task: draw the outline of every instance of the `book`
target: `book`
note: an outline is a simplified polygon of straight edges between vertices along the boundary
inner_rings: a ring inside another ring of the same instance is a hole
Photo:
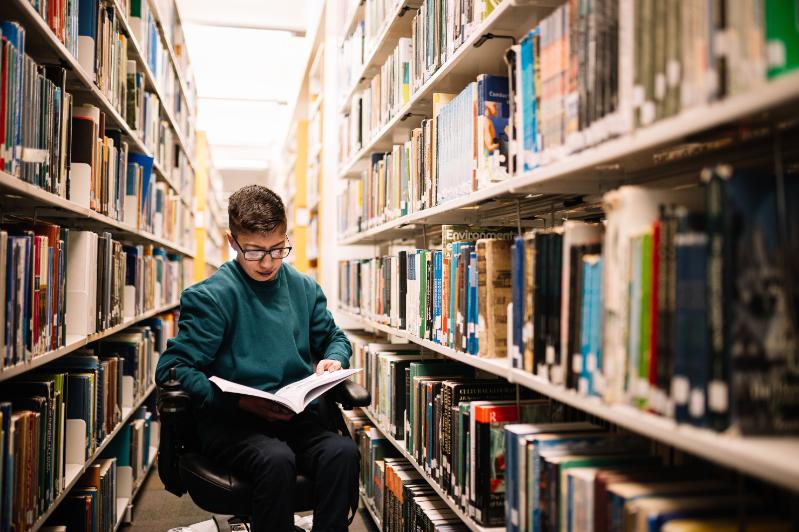
[[[223,392],[262,398],[279,404],[296,413],[300,413],[315,399],[344,380],[361,370],[359,367],[354,369],[345,369],[317,374],[313,374],[303,379],[287,385],[273,393],[268,392],[226,380],[213,375],[209,380],[215,384]]]

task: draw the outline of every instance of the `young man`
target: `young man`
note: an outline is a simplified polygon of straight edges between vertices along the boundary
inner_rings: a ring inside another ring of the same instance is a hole
[[[350,506],[358,494],[359,453],[354,441],[325,429],[314,404],[298,415],[257,397],[225,395],[207,379],[212,375],[271,392],[314,373],[348,367],[352,347],[326,308],[326,297],[316,282],[282,261],[292,251],[286,235],[287,223],[283,201],[268,188],[251,184],[230,195],[228,240],[237,253],[236,261],[229,261],[209,278],[185,290],[182,294],[178,334],[159,359],[156,375],[157,383],[166,381],[173,366],[182,385],[196,401],[198,424],[203,452],[253,484],[252,530],[258,532],[293,531],[293,494],[297,470],[314,479],[314,531],[346,531]]]

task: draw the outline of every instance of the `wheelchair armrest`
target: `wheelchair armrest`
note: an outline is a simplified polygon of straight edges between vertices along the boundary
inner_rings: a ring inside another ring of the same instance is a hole
[[[340,404],[344,410],[350,410],[355,407],[367,407],[371,402],[370,394],[367,389],[351,380],[345,380],[330,390],[331,398],[336,402]]]

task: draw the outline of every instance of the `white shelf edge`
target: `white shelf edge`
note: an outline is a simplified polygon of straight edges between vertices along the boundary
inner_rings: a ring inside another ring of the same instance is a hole
[[[178,307],[180,303],[171,303],[144,313],[134,318],[130,318],[115,326],[77,339],[73,336],[71,341],[64,346],[37,356],[28,361],[22,362],[0,369],[0,382],[16,377],[32,370],[50,363],[93,342],[100,340],[135,324]]]
[[[63,209],[72,213],[81,215],[88,219],[98,222],[131,236],[151,243],[188,257],[193,257],[193,252],[189,249],[148,232],[138,230],[124,223],[68,200],[46,190],[26,182],[10,174],[0,171],[0,193],[23,194],[28,197],[44,203],[52,207]]]
[[[679,140],[685,136],[715,127],[799,99],[799,70],[767,82],[762,88],[735,96],[697,108],[686,109],[679,114],[659,121],[647,127],[638,129],[628,134],[611,139],[538,168],[441,204],[400,217],[358,233],[345,236],[339,243],[343,245],[357,244],[386,232],[408,224],[421,223],[427,218],[481,202],[504,194],[517,193],[524,189],[562,178],[604,164],[662,145]]]
[[[364,413],[369,419],[374,427],[403,455],[419,473],[426,482],[435,490],[437,494],[461,520],[468,528],[474,532],[500,532],[506,529],[503,527],[484,527],[479,525],[471,518],[465,514],[455,502],[451,500],[436,481],[429,476],[422,466],[419,465],[410,453],[406,449],[404,443],[397,440],[379,423],[377,419],[369,409],[365,407]]]
[[[137,410],[148,398],[156,388],[153,382],[147,389],[143,395],[129,411],[123,415],[122,419],[113,430],[96,449],[92,456],[88,458],[74,476],[67,484],[65,488],[48,508],[36,521],[31,530],[34,532],[41,528],[59,505],[66,497],[77,482],[82,474],[98,459],[101,453],[114,438]]]
[[[485,359],[459,352],[444,346],[417,337],[405,331],[371,320],[341,307],[338,311],[347,318],[366,326],[402,338],[447,357],[506,379],[511,383],[518,384],[634,432],[713,462],[765,480],[795,491],[799,491],[799,437],[745,437],[714,432],[710,430],[677,423],[673,420],[639,410],[624,404],[605,404],[595,397],[581,396],[573,390],[553,385],[534,375],[517,368],[511,368],[507,359]]]

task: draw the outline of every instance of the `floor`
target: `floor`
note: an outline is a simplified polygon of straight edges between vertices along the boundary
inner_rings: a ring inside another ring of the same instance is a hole
[[[188,496],[177,497],[165,490],[154,468],[134,502],[132,524],[124,526],[121,530],[125,532],[165,532],[172,528],[186,526],[210,519],[210,514],[202,510],[194,504]],[[350,532],[379,532],[366,510],[361,508],[349,528]]]

